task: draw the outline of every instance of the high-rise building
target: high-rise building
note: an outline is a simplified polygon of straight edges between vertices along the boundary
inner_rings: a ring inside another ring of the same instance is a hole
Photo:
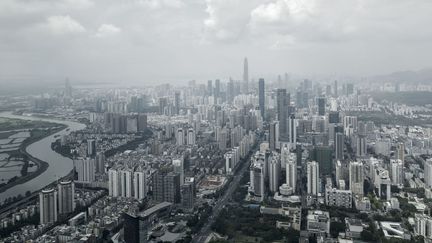
[[[325,115],[325,111],[326,101],[325,97],[318,97],[317,100],[318,110],[318,114],[319,116],[323,116]]]
[[[344,158],[344,134],[339,132],[335,134],[335,159],[338,160],[343,160]]]
[[[75,202],[74,198],[75,192],[75,186],[73,181],[69,180],[70,181],[60,181],[57,186],[58,186],[58,211],[59,215],[72,213],[75,209]]]
[[[120,189],[119,174],[117,170],[112,168],[108,170],[108,183],[109,195],[113,197],[117,197],[120,196]]]
[[[179,146],[181,146],[185,144],[185,136],[183,128],[179,128],[177,129],[176,138],[176,144]]]
[[[214,98],[215,100],[214,104],[217,104],[217,101],[220,96],[220,80],[218,79],[215,80],[214,94]]]
[[[286,89],[278,89],[277,92],[277,116],[279,124],[279,140],[287,142],[288,140],[288,126],[287,122],[288,116],[288,111],[289,99],[287,95]]]
[[[119,170],[120,193],[119,197],[124,197],[131,198],[133,194],[132,192],[133,186],[133,173],[130,169]]]
[[[164,219],[170,216],[172,207],[172,203],[166,202],[162,202],[142,212],[137,213],[133,212],[127,212],[122,214],[123,220],[123,239],[125,243],[137,243],[148,242],[149,232],[155,225],[155,224],[160,222],[159,219]],[[157,218],[159,220],[153,220]]]
[[[347,93],[346,93],[347,95],[354,94],[354,85],[353,83],[349,83],[347,84],[346,85],[346,89]]]
[[[235,96],[236,96],[234,88],[234,81],[230,78],[229,82],[227,84],[226,95],[226,99],[229,104],[232,104],[233,101]]]
[[[141,242],[140,235],[141,235],[140,228],[141,224],[140,219],[138,216],[129,214],[130,213],[125,213],[123,214],[124,236],[124,242],[127,243],[134,243],[145,242],[143,238]],[[146,240],[146,236],[148,235],[144,235]]]
[[[213,89],[212,80],[208,80],[207,85],[207,95],[209,96],[213,95]]]
[[[57,203],[57,191],[56,191],[52,188],[50,189],[46,189],[42,190],[39,194],[39,204],[40,220],[40,224],[48,224],[56,222],[58,218]]]
[[[311,162],[307,162],[307,193],[310,195],[318,195],[319,191],[319,164],[315,161],[309,161]]]
[[[195,182],[193,177],[190,177],[186,178],[185,182],[181,187],[181,203],[183,208],[185,209],[189,209],[189,210],[193,209],[194,205],[195,195]]]
[[[193,128],[189,128],[188,130],[187,139],[187,145],[195,145],[196,141],[196,137],[195,132]]]
[[[432,159],[427,159],[424,164],[424,179],[425,183],[428,187],[432,187]]]
[[[180,174],[172,172],[168,173],[158,172],[153,173],[153,199],[158,202],[163,202],[180,203]]]
[[[173,166],[174,172],[179,174],[180,176],[180,185],[183,185],[184,183],[184,160],[181,156],[181,158],[175,159],[172,160],[172,164]]]
[[[358,135],[356,138],[356,156],[360,158],[365,157],[367,154],[366,136],[364,135]]]
[[[265,181],[265,171],[264,164],[262,163],[257,162],[253,162],[250,168],[250,182],[249,193],[256,198],[260,199],[262,200],[264,196],[265,192],[264,179]]]
[[[296,146],[297,138],[297,121],[294,114],[293,114],[289,116],[288,126],[289,140],[288,142],[294,147]]]
[[[175,105],[175,114],[177,114],[177,116],[180,112],[180,92],[175,92],[174,107]]]
[[[273,193],[277,192],[279,188],[280,185],[279,185],[281,169],[280,158],[278,154],[274,152],[273,152],[270,158],[269,159],[269,190]]]
[[[94,157],[96,154],[96,140],[92,139],[88,139],[87,142],[87,156],[90,157]]]
[[[265,117],[265,82],[263,78],[260,78],[259,81],[259,105],[261,117],[264,119]]]
[[[340,186],[340,180],[344,180],[343,179],[342,164],[340,160],[337,160],[335,166],[335,181],[338,188],[341,189]]]
[[[356,195],[363,196],[364,192],[363,190],[364,176],[364,171],[362,162],[352,161],[349,166],[349,184],[351,192]]]
[[[334,82],[334,96],[337,97],[338,97],[338,83],[336,79]]]
[[[83,158],[75,160],[74,161],[75,171],[77,172],[78,176],[78,181],[80,182],[89,183],[95,181],[95,171],[96,167],[95,163],[95,159],[87,158]]]
[[[416,213],[414,219],[415,223],[414,234],[417,236],[423,236],[424,238],[429,240],[432,239],[432,217],[427,214],[424,214]]]
[[[348,136],[350,135],[350,127],[351,129],[351,130],[355,131],[357,130],[358,120],[356,116],[345,116],[343,122],[345,135]]]
[[[404,161],[405,155],[405,147],[404,143],[398,143],[397,148],[397,154],[396,159],[401,160],[403,164],[405,160]]]
[[[160,97],[159,100],[159,114],[162,115],[165,113],[165,109],[167,106],[168,105],[168,101],[166,97]]]
[[[180,201],[180,174],[172,172],[169,172],[164,178],[164,201],[170,202],[173,203],[179,203]]]
[[[145,198],[147,194],[147,187],[146,176],[144,171],[136,171],[134,172],[133,173],[133,178],[134,198],[138,199],[140,200]]]
[[[248,61],[248,60],[249,59],[245,58],[244,61],[243,79],[244,85],[244,92],[242,93],[248,93],[249,89],[248,85],[249,79]]]
[[[226,150],[227,140],[227,132],[225,128],[223,128],[218,131],[217,132],[217,140],[219,147],[219,149],[223,151]]]
[[[96,173],[104,173],[105,171],[105,156],[104,152],[98,152],[96,155]]]
[[[278,142],[279,144],[279,123],[277,122],[272,122],[271,124],[270,122],[269,141],[269,147],[271,151],[275,151],[278,146],[279,148]]]
[[[286,184],[288,187],[288,188],[292,189],[292,193],[294,193],[296,192],[297,176],[297,164],[296,157],[294,153],[289,153],[288,159],[284,162],[286,162],[285,166],[286,168]]]
[[[138,119],[137,123],[138,127],[137,126],[138,132],[142,132],[146,130],[147,128],[147,115],[145,114],[138,114],[138,118],[136,119]]]
[[[403,185],[404,183],[404,176],[403,163],[402,161],[398,159],[399,160],[392,160],[390,161],[391,169],[391,180],[393,185]]]
[[[320,173],[324,175],[330,175],[332,172],[332,166],[333,162],[332,157],[332,150],[330,147],[326,146],[317,146],[313,148],[312,159],[318,163],[320,168]]]
[[[334,111],[333,111],[329,113],[329,123],[336,124],[340,122],[339,113],[340,112]]]

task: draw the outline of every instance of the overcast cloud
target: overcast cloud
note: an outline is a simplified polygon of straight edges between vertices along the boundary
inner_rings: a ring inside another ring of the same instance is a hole
[[[0,82],[21,81],[39,79],[62,80],[66,77],[82,82],[111,82],[152,83],[160,81],[187,81],[193,79],[200,80],[231,77],[240,79],[243,57],[248,57],[252,77],[265,76],[286,72],[303,74],[344,75],[364,75],[379,74],[401,70],[415,70],[431,66],[432,50],[432,1],[427,0],[121,0],[0,0]]]

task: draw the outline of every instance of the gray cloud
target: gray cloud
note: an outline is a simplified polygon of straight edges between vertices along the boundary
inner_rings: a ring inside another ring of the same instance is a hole
[[[204,80],[210,78],[241,77],[241,61],[244,56],[249,56],[252,76],[271,75],[284,72],[308,74],[345,74],[364,75],[410,69],[419,69],[431,65],[432,31],[427,25],[432,21],[432,2],[428,0],[326,0],[117,0],[1,0],[0,5],[0,83],[16,77],[27,77],[60,80],[67,76],[73,80],[92,81],[115,81],[143,83],[161,81],[183,81],[191,79]]]

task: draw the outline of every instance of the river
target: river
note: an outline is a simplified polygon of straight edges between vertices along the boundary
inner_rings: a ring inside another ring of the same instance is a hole
[[[53,182],[59,178],[66,176],[73,168],[73,162],[72,160],[57,153],[51,149],[51,143],[56,140],[55,135],[66,135],[73,131],[84,129],[85,125],[77,122],[44,118],[28,116],[14,115],[9,112],[0,112],[0,117],[21,119],[30,120],[37,120],[62,124],[66,125],[67,128],[33,143],[26,147],[26,151],[31,155],[36,158],[46,162],[49,164],[47,170],[40,175],[22,184],[17,185],[0,194],[0,202],[3,202],[7,198],[20,195],[19,194],[24,196],[27,191],[33,192],[38,190]]]

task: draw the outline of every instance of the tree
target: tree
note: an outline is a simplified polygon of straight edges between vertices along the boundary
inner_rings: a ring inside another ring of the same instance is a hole
[[[330,233],[333,238],[336,238],[339,234],[340,232],[344,232],[346,228],[346,226],[344,222],[331,222],[330,227]]]

